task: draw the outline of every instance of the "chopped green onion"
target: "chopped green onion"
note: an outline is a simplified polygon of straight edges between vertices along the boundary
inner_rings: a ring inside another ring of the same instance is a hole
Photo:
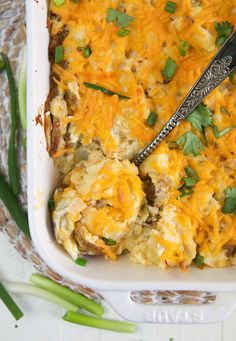
[[[186,178],[181,179],[185,182],[185,186],[187,187],[191,187],[195,186],[196,182],[195,179],[186,177]]]
[[[232,33],[234,29],[234,25],[227,21],[226,21],[219,23],[215,22],[215,29],[219,35],[220,36],[222,36],[229,37],[231,33]]]
[[[155,124],[157,120],[157,114],[154,112],[150,112],[150,113],[146,121],[147,125],[151,127],[153,127]]]
[[[229,79],[230,81],[233,85],[236,84],[236,71],[232,71],[229,76]]]
[[[107,89],[103,87],[99,86],[98,85],[86,82],[84,82],[84,84],[85,86],[94,90],[100,91],[106,94],[112,96],[110,95],[115,95],[115,94],[119,96],[122,99],[128,99],[131,97],[124,96]]]
[[[65,2],[65,0],[53,0],[53,1],[56,6],[60,6],[64,4]]]
[[[114,240],[103,237],[101,239],[104,241],[105,245],[109,246],[113,246],[117,244],[118,243]]]
[[[188,43],[187,41],[181,40],[180,43],[179,51],[181,56],[186,56],[188,49],[189,44]]]
[[[225,114],[227,115],[231,115],[230,114],[226,107],[222,106],[221,105],[220,111]]]
[[[128,29],[122,28],[118,30],[117,34],[119,37],[123,37],[129,35],[130,31]]]
[[[80,1],[81,0],[71,0],[75,3],[78,4]]]
[[[185,183],[177,190],[182,194],[176,198],[179,200],[184,197],[192,194],[193,192],[193,188],[200,179],[197,173],[189,166],[188,166],[184,169],[187,176],[188,177],[182,177],[182,181]]]
[[[86,266],[87,262],[87,259],[80,257],[78,257],[75,261],[76,264],[82,266],[82,267]]]
[[[204,257],[199,254],[197,254],[197,255],[194,261],[195,261],[195,265],[198,267],[202,267],[204,264]]]
[[[178,187],[178,191],[182,194],[180,195],[175,199],[179,200],[183,198],[184,197],[191,195],[193,193],[193,189],[191,187],[189,188],[184,185],[182,186],[179,188]]]
[[[175,13],[177,5],[175,2],[171,1],[167,1],[166,4],[165,8],[164,9],[165,11],[172,14]]]
[[[48,209],[49,211],[53,211],[55,208],[55,203],[54,199],[49,199],[48,202]]]
[[[175,74],[176,73],[177,65],[174,60],[170,57],[168,57],[168,58],[165,65],[163,70],[162,73],[164,77],[168,80],[171,80]]]
[[[63,317],[64,320],[73,323],[101,329],[109,330],[117,332],[130,333],[134,333],[136,329],[136,326],[132,323],[120,321],[111,320],[92,317],[84,315],[69,311]]]
[[[213,133],[214,135],[217,139],[223,136],[229,132],[233,129],[235,129],[236,127],[236,125],[233,125],[226,128],[220,131],[219,130],[217,126],[213,124],[212,127]]]
[[[36,286],[28,284],[16,283],[4,283],[9,291],[16,294],[25,294],[34,296],[50,301],[59,305],[67,310],[74,311],[78,311],[78,307],[72,303],[69,302],[45,290]]]
[[[228,38],[233,31],[234,29],[234,25],[227,21],[225,21],[220,23],[215,22],[215,30],[217,31],[218,35],[218,36],[216,39],[216,45],[219,47],[221,47]]]
[[[27,215],[20,206],[16,196],[13,194],[9,186],[0,173],[0,198],[3,202],[10,214],[12,218],[15,222],[16,224],[26,236],[30,238],[30,233],[28,223]]]
[[[221,47],[225,42],[227,39],[228,38],[224,36],[220,36],[216,38],[216,45],[217,47]]]
[[[89,47],[85,47],[82,49],[82,53],[85,58],[88,58],[91,54],[92,52],[90,48]]]
[[[190,166],[186,166],[188,167],[184,167],[186,168],[184,169],[187,176],[189,177],[193,177],[196,181],[196,182],[200,180],[200,178],[196,172],[197,171],[194,171]]]
[[[56,64],[60,64],[63,61],[64,57],[64,47],[61,45],[57,45],[55,48],[55,62]]]
[[[50,279],[45,277],[38,274],[34,274],[30,276],[30,281],[34,284],[58,296],[59,297],[72,303],[80,308],[84,309],[100,317],[101,316],[103,315],[104,311],[103,307],[97,303],[92,300],[89,299],[83,295],[75,292],[70,289],[59,284],[55,282]]]
[[[23,313],[14,301],[5,288],[1,282],[0,283],[0,298],[2,301],[6,306],[9,310],[15,319],[18,320],[23,317],[24,314]]]
[[[21,125],[24,131],[25,129],[26,131],[26,48],[24,47],[22,54],[22,61],[19,74],[18,90],[18,94],[19,112],[21,121]]]
[[[5,70],[7,75],[10,92],[11,116],[10,136],[9,140],[8,155],[8,170],[11,188],[12,188],[12,192],[16,195],[20,193],[20,179],[17,162],[16,139],[17,128],[18,120],[18,112],[17,93],[14,79],[13,74],[9,60],[7,56],[2,52],[0,54],[0,58],[3,62],[5,66]]]

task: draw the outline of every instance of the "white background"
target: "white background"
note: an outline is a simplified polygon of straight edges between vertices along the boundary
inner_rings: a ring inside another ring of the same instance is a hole
[[[138,325],[136,334],[123,334],[97,330],[64,322],[61,318],[65,311],[55,305],[34,297],[19,296],[15,298],[25,315],[20,321],[16,322],[2,303],[0,301],[0,340],[4,341],[92,341],[168,341],[172,338],[176,341],[236,341],[236,310],[225,322],[209,325],[190,326],[168,325],[150,325],[144,324]],[[28,262],[21,257],[9,243],[4,235],[0,232],[0,280],[5,280],[17,282],[27,282],[30,276],[35,270]],[[115,318],[119,317],[114,313],[106,305],[106,317]]]

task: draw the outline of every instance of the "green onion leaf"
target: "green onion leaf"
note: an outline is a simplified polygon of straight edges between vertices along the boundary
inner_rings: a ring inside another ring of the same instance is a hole
[[[95,90],[100,91],[106,94],[112,96],[110,95],[115,95],[115,94],[119,96],[122,99],[127,99],[131,98],[123,95],[121,95],[105,88],[98,85],[86,82],[82,83],[87,87],[92,89]]]
[[[223,136],[229,132],[233,129],[235,129],[236,127],[236,125],[233,125],[224,129],[220,131],[217,126],[213,124],[212,127],[213,133],[216,139],[217,137],[217,139]]]
[[[114,240],[103,237],[101,239],[104,241],[105,245],[109,246],[113,246],[117,244],[118,243]]]
[[[82,309],[84,309],[100,317],[101,316],[103,315],[104,311],[103,307],[97,303],[92,300],[89,299],[83,295],[75,292],[70,289],[59,284],[46,277],[42,276],[38,274],[34,274],[30,276],[30,281],[34,284],[54,294],[63,299],[72,303]]]
[[[165,11],[172,14],[175,13],[177,5],[175,2],[171,1],[167,1],[166,4],[165,8],[164,9]]]
[[[181,40],[180,43],[179,51],[181,56],[186,56],[188,49],[189,45],[187,41]]]
[[[80,1],[81,0],[71,0],[75,3],[78,4]]]
[[[21,123],[23,130],[26,130],[26,48],[24,47],[22,54],[22,60],[19,74],[18,91],[18,95],[19,111]]]
[[[189,131],[188,131],[180,137],[178,139],[176,142],[179,147],[183,150],[184,155],[192,155],[196,157],[198,155],[199,155],[202,150],[204,150],[204,147],[201,141],[198,136]]]
[[[56,64],[60,64],[63,61],[64,57],[64,47],[61,45],[57,45],[55,48],[55,62]]]
[[[146,121],[147,125],[151,127],[153,127],[155,124],[157,120],[157,114],[154,112],[150,112],[150,113]]]
[[[6,306],[9,310],[15,319],[16,320],[18,320],[23,317],[24,314],[23,313],[14,301],[5,288],[1,282],[0,283],[0,298],[2,301]]]
[[[135,325],[131,323],[127,322],[119,321],[104,319],[93,317],[88,316],[73,312],[69,311],[64,315],[63,319],[66,321],[73,323],[101,329],[109,330],[118,332],[129,333],[134,333],[136,329]]]
[[[134,20],[134,17],[130,16],[125,13],[119,11],[112,8],[109,8],[107,12],[107,15],[106,19],[107,23],[109,23],[115,21],[117,27],[125,28],[131,24]]]
[[[2,58],[0,56],[0,72],[3,71],[4,67],[5,69],[5,64]]]
[[[88,58],[91,54],[92,52],[90,48],[89,47],[85,47],[82,49],[82,53],[85,58]]]
[[[236,215],[236,188],[235,186],[233,187],[229,187],[224,190],[225,198],[224,205],[222,209],[222,212],[225,214],[232,214],[232,213]]]
[[[78,307],[72,303],[69,302],[45,290],[34,285],[18,283],[10,283],[4,282],[4,284],[8,290],[12,293],[19,294],[23,294],[35,296],[52,302],[57,304],[67,310],[74,311],[78,311]]]
[[[65,0],[53,0],[53,1],[56,6],[60,6],[64,4],[65,2]]]
[[[168,58],[165,65],[163,70],[162,73],[165,78],[170,81],[172,79],[176,72],[177,66],[177,65],[174,60],[170,57],[168,57]]]
[[[2,52],[0,54],[0,58],[4,63],[8,81],[10,93],[11,120],[10,125],[10,132],[8,152],[8,170],[11,188],[12,188],[12,192],[16,195],[18,195],[20,191],[20,179],[18,167],[17,157],[16,138],[18,122],[18,109],[17,92],[14,78],[12,70],[11,65],[7,56]]]
[[[124,37],[128,35],[129,35],[130,32],[131,31],[124,28],[120,28],[122,29],[118,30],[117,35],[120,37]]]
[[[87,259],[80,257],[78,257],[75,261],[76,264],[82,266],[82,267],[86,266],[87,262]]]
[[[204,264],[204,257],[199,254],[197,254],[195,259],[194,260],[196,266],[198,267],[202,267]]]
[[[49,199],[48,202],[48,209],[49,211],[53,211],[55,208],[55,203],[54,199]]]
[[[2,200],[12,218],[15,222],[16,224],[26,236],[30,238],[30,234],[27,215],[20,206],[16,196],[13,194],[9,186],[0,173],[0,200]]]

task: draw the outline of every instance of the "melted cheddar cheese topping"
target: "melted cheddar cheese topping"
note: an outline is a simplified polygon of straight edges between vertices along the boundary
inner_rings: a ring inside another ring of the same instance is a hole
[[[225,188],[236,187],[236,128],[216,139],[211,126],[205,129],[206,144],[202,134],[187,121],[182,122],[144,163],[139,170],[140,180],[137,175],[138,170],[128,161],[148,143],[171,116],[217,51],[215,23],[229,22],[236,27],[236,0],[175,0],[177,10],[173,13],[165,12],[166,0],[81,0],[77,3],[71,0],[66,0],[59,7],[51,0],[49,4],[49,23],[51,38],[51,74],[54,93],[49,104],[51,121],[46,122],[51,130],[48,148],[63,174],[72,169],[55,195],[56,209],[53,213],[57,239],[74,258],[81,253],[97,254],[102,253],[113,259],[124,250],[130,250],[132,261],[144,264],[156,264],[162,268],[168,266],[179,266],[184,269],[191,264],[197,254],[203,256],[205,265],[216,267],[226,266],[236,263],[236,215],[222,213],[225,197]],[[212,113],[213,122],[219,130],[236,125],[236,85],[227,79],[203,101]],[[204,148],[198,156],[185,155],[180,148],[170,149],[168,142],[176,140],[189,130],[201,138]],[[110,7],[135,18],[127,28],[129,32],[123,37],[116,33],[120,30],[114,22],[107,22],[107,14]],[[179,191],[187,166],[192,167],[199,177],[191,194],[178,200]],[[177,64],[177,70],[168,83],[162,73],[169,56]],[[81,145],[93,156],[87,163],[78,159],[77,154]],[[54,50],[57,45],[63,45],[63,63],[54,63]],[[151,203],[143,192],[147,178],[153,188],[154,199]],[[112,96],[86,86],[85,81],[115,92]],[[151,111],[157,113],[157,122],[151,127],[146,123]],[[181,56],[179,48],[181,40],[188,42],[188,50],[185,56]],[[107,246],[100,237],[117,240],[117,246]],[[81,207],[69,216],[68,205]],[[88,46],[91,54],[84,57],[83,50]],[[106,202],[105,206],[97,207],[97,201]],[[65,208],[65,201],[67,210],[62,214],[60,204]],[[65,171],[63,163],[72,165]],[[56,218],[58,206],[62,215]],[[66,233],[60,224],[67,224]],[[118,94],[129,97],[123,100]],[[94,150],[103,152],[98,154]]]

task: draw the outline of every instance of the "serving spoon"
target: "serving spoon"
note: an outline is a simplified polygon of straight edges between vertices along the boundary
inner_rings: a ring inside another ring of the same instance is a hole
[[[229,38],[216,54],[195,84],[193,86],[183,101],[169,120],[151,142],[132,160],[137,167],[152,153],[177,125],[179,125],[202,101],[209,94],[232,72],[236,69],[236,30]]]

